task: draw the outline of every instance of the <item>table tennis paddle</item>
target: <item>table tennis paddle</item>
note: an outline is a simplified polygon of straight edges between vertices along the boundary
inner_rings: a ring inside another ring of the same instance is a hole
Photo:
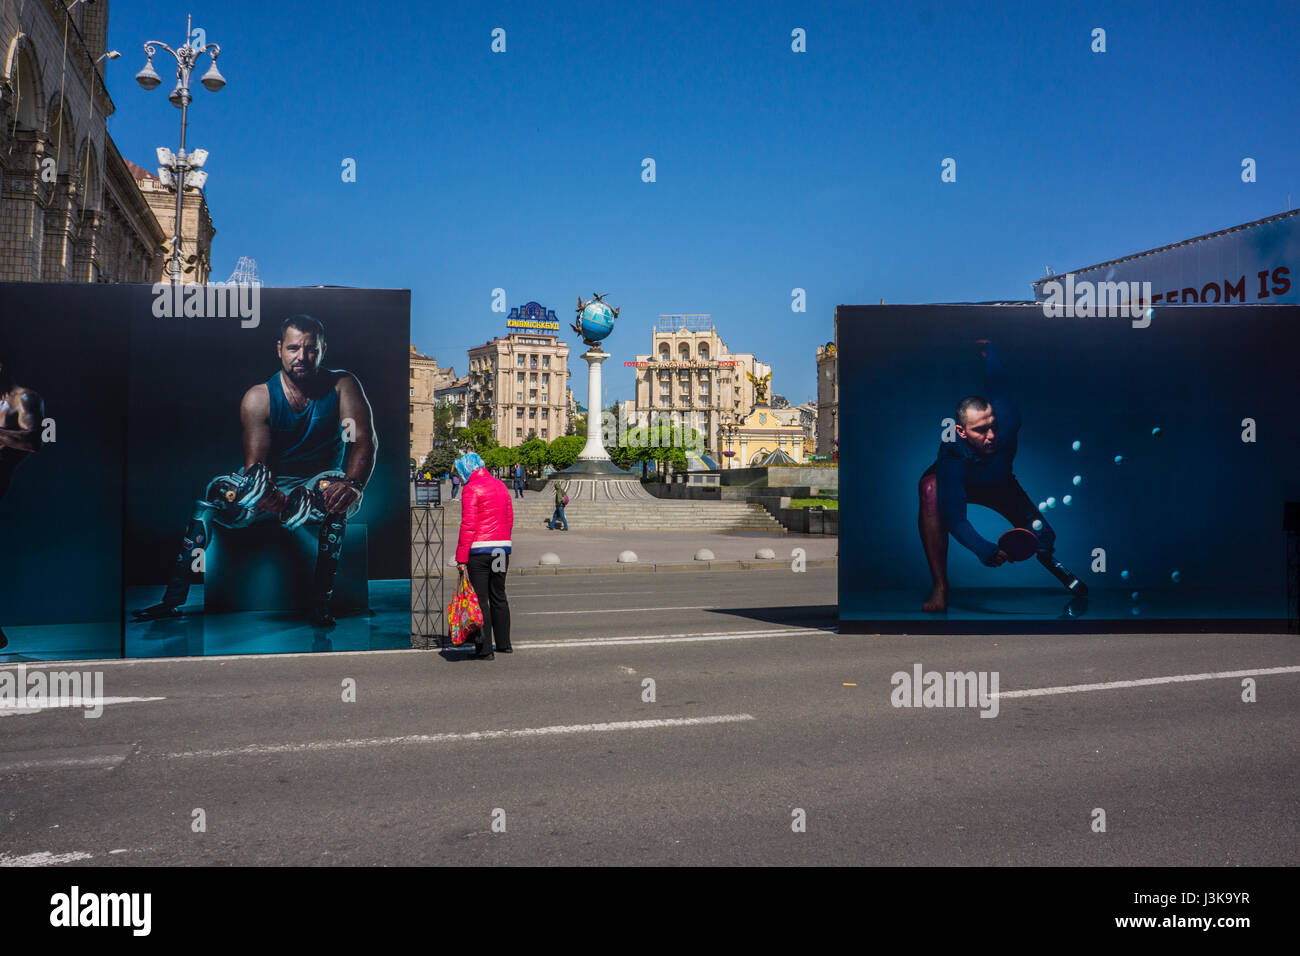
[[[1034,532],[1023,528],[1014,528],[1002,534],[998,541],[998,548],[1007,555],[1009,561],[1014,562],[1023,561],[1035,554],[1038,549],[1038,540]]]

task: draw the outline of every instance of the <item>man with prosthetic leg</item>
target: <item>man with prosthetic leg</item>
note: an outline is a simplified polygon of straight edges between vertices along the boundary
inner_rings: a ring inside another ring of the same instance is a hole
[[[246,391],[240,407],[243,436],[244,465],[241,471],[213,478],[193,511],[160,604],[133,612],[136,621],[180,616],[190,588],[190,574],[198,551],[210,541],[211,522],[233,530],[273,519],[289,532],[304,525],[319,526],[310,621],[317,628],[336,623],[329,610],[347,522],[360,509],[364,487],[373,472],[377,444],[370,407],[357,377],[345,371],[320,368],[326,346],[323,324],[309,316],[299,315],[284,319],[276,349],[281,368],[267,381]]]
[[[996,511],[1018,529],[1032,529],[1037,540],[1034,553],[1040,563],[1080,602],[1073,610],[1081,610],[1088,588],[1054,556],[1055,532],[1012,473],[1022,421],[1020,410],[1008,392],[1005,373],[995,346],[987,340],[978,340],[979,353],[985,362],[985,394],[965,397],[957,406],[955,428],[959,441],[941,443],[937,458],[920,479],[918,489],[920,501],[919,530],[932,578],[932,592],[922,607],[926,611],[946,611],[948,598],[947,558],[949,534],[974,553],[985,566],[996,567],[1014,559],[996,543],[981,537],[967,517],[967,503],[982,505]]]

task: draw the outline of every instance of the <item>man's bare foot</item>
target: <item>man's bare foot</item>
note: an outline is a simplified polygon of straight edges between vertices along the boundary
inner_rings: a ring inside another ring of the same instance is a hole
[[[946,588],[935,587],[932,591],[929,597],[923,605],[923,610],[927,612],[939,612],[946,611],[948,593]]]

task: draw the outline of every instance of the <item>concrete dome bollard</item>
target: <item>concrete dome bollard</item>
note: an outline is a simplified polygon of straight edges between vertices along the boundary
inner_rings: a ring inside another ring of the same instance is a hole
[[[538,562],[539,566],[558,565],[561,563],[559,556],[552,552],[547,552],[542,554]]]
[[[774,550],[770,548],[761,548],[754,555],[755,559],[764,560],[775,560],[776,556]]]
[[[618,563],[636,563],[638,558],[635,552],[629,550],[621,551],[618,557]]]
[[[711,561],[715,560],[715,556],[713,552],[705,547],[696,551],[694,559],[698,561]]]

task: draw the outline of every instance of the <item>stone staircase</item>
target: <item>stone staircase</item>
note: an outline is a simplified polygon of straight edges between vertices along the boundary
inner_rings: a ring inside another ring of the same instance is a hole
[[[625,501],[615,501],[571,496],[571,503],[565,510],[570,530],[744,530],[783,535],[787,530],[760,505],[741,502],[670,500],[657,499],[650,495],[630,497]],[[542,528],[553,512],[554,503],[553,492],[526,491],[524,499],[513,499],[515,528]],[[443,496],[448,528],[460,523],[460,498],[452,501]]]

